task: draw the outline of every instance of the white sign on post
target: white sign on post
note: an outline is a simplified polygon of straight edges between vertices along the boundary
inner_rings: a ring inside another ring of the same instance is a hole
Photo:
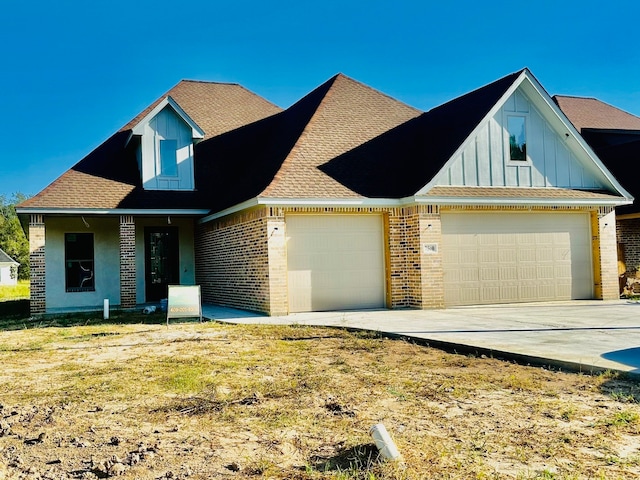
[[[168,291],[167,314],[167,326],[170,318],[190,318],[197,317],[202,322],[202,313],[200,287],[199,285],[192,286],[180,285],[168,285]]]

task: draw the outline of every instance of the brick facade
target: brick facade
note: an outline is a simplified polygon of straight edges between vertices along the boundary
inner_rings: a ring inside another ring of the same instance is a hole
[[[196,236],[196,281],[201,285],[203,301],[278,315],[288,313],[286,245],[286,215],[290,213],[319,215],[352,214],[381,214],[385,226],[386,302],[388,308],[444,308],[444,273],[441,248],[442,236],[440,208],[432,205],[413,205],[395,208],[302,207],[262,208],[233,215],[199,226]],[[615,213],[611,208],[592,209],[593,255],[595,288],[594,297],[605,299],[618,298]],[[484,211],[532,209],[523,206],[487,207],[475,207],[462,206],[447,208]],[[536,209],[542,211],[586,210],[575,208],[561,209],[551,207]]]
[[[135,233],[135,221],[133,216],[120,216],[119,228],[120,242],[120,304],[121,308],[132,308],[136,306],[136,256]]]
[[[624,265],[628,271],[640,268],[640,218],[636,218],[634,219],[621,219],[617,221],[617,229],[618,241],[622,248]]]
[[[283,234],[273,230],[277,224],[268,222],[268,209],[262,208],[213,221],[203,225],[199,225],[196,231],[195,247],[196,259],[196,283],[201,284],[202,301],[255,311],[271,313],[269,250],[270,241],[269,236],[272,232],[277,239]],[[282,312],[274,305],[273,314]]]
[[[594,278],[598,278],[599,271],[599,285],[596,281],[595,297],[605,300],[613,300],[619,298],[618,266],[617,247],[616,224],[615,210],[612,208],[601,208],[597,213],[597,229],[593,231],[595,237],[597,232],[597,239],[594,238],[594,248],[597,246],[599,258],[599,267],[594,273]],[[594,267],[597,262],[594,260]]]
[[[30,288],[31,292],[30,297],[30,311],[31,315],[43,314],[46,310],[45,245],[45,224],[43,215],[30,215],[29,230],[30,258]]]

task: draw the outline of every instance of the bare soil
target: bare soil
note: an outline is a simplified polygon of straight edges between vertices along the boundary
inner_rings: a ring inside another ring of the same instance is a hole
[[[120,325],[106,324],[0,330],[0,478],[67,479],[111,478],[150,479],[270,478],[283,479],[473,478],[518,479],[638,478],[640,474],[640,390],[635,378],[610,374],[590,376],[518,365],[497,359],[462,356],[372,334],[308,327],[260,327],[189,323],[171,324],[167,329],[156,316],[155,323]],[[377,422],[385,424],[403,457],[401,461],[383,461],[368,432]]]

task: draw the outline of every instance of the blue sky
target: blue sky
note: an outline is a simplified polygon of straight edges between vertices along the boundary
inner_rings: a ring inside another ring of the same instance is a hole
[[[3,0],[0,10],[0,195],[38,192],[183,78],[239,83],[284,108],[339,71],[424,111],[517,70],[528,66],[550,94],[594,96],[640,117],[640,52],[637,29],[640,4],[634,1],[446,1],[329,0],[322,2],[237,0],[233,2],[143,0],[79,1]]]

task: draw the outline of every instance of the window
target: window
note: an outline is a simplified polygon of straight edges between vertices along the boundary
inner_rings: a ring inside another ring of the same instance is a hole
[[[159,140],[160,168],[160,172],[162,176],[177,176],[177,140],[174,139],[170,140]]]
[[[510,155],[509,159],[515,161],[527,161],[526,150],[526,117],[522,116],[507,116],[507,126],[509,138],[509,147]]]
[[[67,233],[65,236],[65,279],[67,292],[72,292],[95,291],[94,276],[94,239],[92,233]]]

